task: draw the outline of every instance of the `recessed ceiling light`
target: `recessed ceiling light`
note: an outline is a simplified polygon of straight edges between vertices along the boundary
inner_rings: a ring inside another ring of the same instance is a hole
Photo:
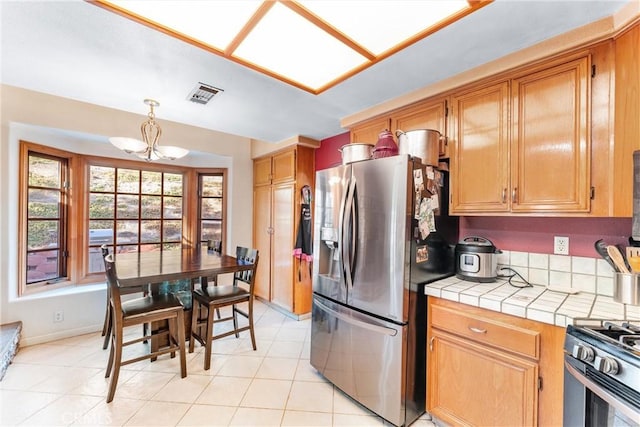
[[[130,0],[95,0],[91,3],[295,86],[315,94],[320,93],[440,29],[489,4],[494,0],[297,0],[216,0],[152,1]]]

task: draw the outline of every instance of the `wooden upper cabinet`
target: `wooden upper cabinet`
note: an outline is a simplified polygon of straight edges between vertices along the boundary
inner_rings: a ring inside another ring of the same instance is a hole
[[[591,148],[589,123],[590,111],[590,56],[586,56],[452,97],[453,130],[451,148],[451,214],[480,213],[590,213],[591,191]]]
[[[631,216],[633,212],[633,183],[634,179],[633,160],[633,152],[640,149],[640,48],[640,24],[636,24],[630,29],[615,39],[615,122],[614,126],[615,144],[615,167],[609,171],[613,176],[613,186],[616,190],[613,194],[613,208],[615,216]]]
[[[263,158],[254,160],[254,186],[268,185],[271,184],[271,168],[272,162],[270,157]]]
[[[450,140],[451,172],[451,213],[458,214],[469,212],[507,212],[509,208],[509,149],[508,126],[509,83],[505,81],[453,97],[451,102],[453,119],[452,140]]]
[[[350,130],[351,142],[354,143],[368,143],[375,144],[377,143],[379,134],[385,130],[391,130],[391,122],[390,118],[384,117],[365,122],[356,126]]]
[[[391,120],[391,128],[395,135],[396,130],[408,131],[420,129],[431,129],[439,131],[443,136],[447,135],[447,99],[437,99],[420,103],[409,108],[404,109],[392,115]],[[440,142],[439,157],[448,157],[448,145],[445,138]]]
[[[270,156],[254,160],[254,186],[268,185],[283,182],[295,180],[296,176],[296,150],[293,149]]]
[[[511,210],[517,212],[590,212],[590,132],[588,126],[590,110],[590,60],[588,56],[513,80],[512,85],[512,171]]]
[[[294,180],[296,177],[296,150],[290,150],[274,155],[272,159],[273,174],[272,179],[274,184],[276,183]]]

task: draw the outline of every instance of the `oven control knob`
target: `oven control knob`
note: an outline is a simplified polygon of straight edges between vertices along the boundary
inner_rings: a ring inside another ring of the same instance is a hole
[[[573,348],[572,354],[576,359],[587,362],[591,362],[594,360],[595,354],[593,349],[589,347],[577,344]]]
[[[619,366],[616,360],[612,358],[608,357],[599,357],[599,356],[595,358],[594,365],[596,369],[604,373],[614,375],[619,372]]]

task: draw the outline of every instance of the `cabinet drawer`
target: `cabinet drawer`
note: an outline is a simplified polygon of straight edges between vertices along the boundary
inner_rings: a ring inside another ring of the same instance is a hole
[[[523,355],[537,360],[540,355],[540,332],[527,329],[511,324],[492,318],[472,313],[466,313],[454,310],[454,309],[433,304],[431,308],[430,316],[431,326],[454,334],[468,338],[480,343],[493,346],[514,353]]]

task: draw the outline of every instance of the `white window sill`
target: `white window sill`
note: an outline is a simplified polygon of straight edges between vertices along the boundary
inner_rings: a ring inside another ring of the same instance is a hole
[[[95,292],[106,290],[106,282],[91,284],[83,285],[72,285],[54,289],[21,296],[15,298],[14,301],[25,301],[43,299],[54,297],[71,295]]]

